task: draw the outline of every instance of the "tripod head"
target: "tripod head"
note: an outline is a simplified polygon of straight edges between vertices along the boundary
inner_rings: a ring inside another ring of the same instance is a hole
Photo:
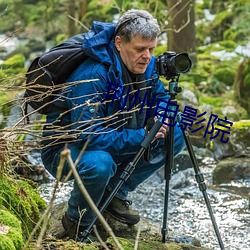
[[[166,52],[165,52],[157,58],[156,62],[156,66],[157,72],[160,76],[165,76],[166,80],[170,80],[169,85],[169,92],[171,99],[175,99],[175,96],[182,91],[182,88],[178,86],[179,77],[181,73],[188,73],[191,68],[192,64],[192,62],[188,54],[184,53],[176,54],[176,52],[172,51],[168,51]]]
[[[177,76],[175,80],[173,77],[169,83],[169,90],[168,90],[171,100],[174,100],[176,95],[182,91],[182,89],[179,85],[178,87],[179,75],[178,78]]]

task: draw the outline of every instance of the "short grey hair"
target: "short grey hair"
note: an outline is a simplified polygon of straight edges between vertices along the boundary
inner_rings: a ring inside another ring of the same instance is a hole
[[[123,41],[127,43],[131,41],[134,36],[138,34],[139,35],[143,38],[148,40],[152,40],[157,38],[157,37],[160,33],[160,29],[157,20],[148,12],[144,10],[137,10],[133,9],[126,12],[120,17],[116,26],[116,36],[120,36],[123,40]]]

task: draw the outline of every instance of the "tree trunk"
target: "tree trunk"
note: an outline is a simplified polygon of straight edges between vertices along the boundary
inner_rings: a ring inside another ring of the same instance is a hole
[[[79,1],[79,7],[78,16],[79,20],[81,20],[87,12],[87,8],[88,10],[87,5],[88,5],[87,0],[83,0]]]
[[[194,11],[195,0],[178,0],[180,1],[172,0],[167,0],[167,3],[169,11],[169,15],[168,32],[167,31],[168,37],[168,49],[177,52],[175,53],[188,52],[193,61],[197,60],[196,59],[196,49],[195,26],[195,9]]]
[[[76,14],[76,5],[75,0],[69,0],[67,4],[68,14],[70,17],[69,16],[68,27],[68,32],[69,36],[72,36],[76,34],[76,21],[73,19],[77,19]]]

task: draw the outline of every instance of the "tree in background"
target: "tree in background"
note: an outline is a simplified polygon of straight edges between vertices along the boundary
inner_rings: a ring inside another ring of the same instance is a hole
[[[183,52],[188,52],[191,56],[193,60],[195,59],[196,45],[195,22],[195,9],[194,11],[195,1],[193,0],[182,0],[178,1],[174,0],[167,0],[168,13],[167,22],[168,46],[168,50],[174,51],[178,53]]]

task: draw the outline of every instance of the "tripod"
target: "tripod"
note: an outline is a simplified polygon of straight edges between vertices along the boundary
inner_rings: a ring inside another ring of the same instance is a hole
[[[168,231],[167,226],[168,207],[169,189],[169,185],[172,173],[174,162],[174,119],[170,119],[169,133],[166,138],[166,147],[169,149],[166,151],[165,172],[165,190],[164,211],[162,231],[162,242],[165,243],[166,241],[166,235]],[[203,195],[212,223],[218,242],[220,246],[221,250],[225,250],[225,249],[212,209],[206,190],[206,186],[202,172],[200,171],[198,163],[190,141],[189,134],[186,130],[182,129],[183,135],[189,155],[194,168],[196,181],[198,184],[199,188]],[[177,93],[181,93],[181,89],[178,85],[178,77],[177,80],[172,79],[169,84],[169,90],[170,98],[172,105],[177,103],[176,97]],[[176,118],[183,129],[183,124],[181,124],[181,114],[179,112]],[[171,116],[171,111],[170,114]]]
[[[101,213],[105,210],[112,200],[122,185],[129,177],[131,175],[140,159],[148,148],[153,140],[154,140],[155,136],[161,127],[163,122],[162,117],[157,120],[144,140],[142,141],[140,150],[137,153],[134,158],[126,167],[120,177],[119,181],[99,210]],[[174,160],[174,119],[170,119],[170,124],[168,134],[166,137],[166,148],[169,150],[166,150],[165,173],[165,191],[164,210],[162,232],[162,242],[166,243],[167,227],[168,204],[169,188],[169,183],[171,178]],[[183,130],[183,134],[186,145],[195,171],[195,177],[201,191],[205,200],[208,211],[216,234],[221,250],[225,250],[211,206],[209,201],[203,176],[199,169],[197,161],[192,147],[190,141],[189,136],[187,131]],[[172,79],[169,84],[170,103],[174,104],[178,103],[175,98],[177,94],[181,92],[181,89],[178,85],[178,76],[176,80]],[[83,239],[87,239],[87,238],[93,227],[97,219],[96,215],[93,220],[90,224],[84,231],[82,234]],[[176,118],[180,119],[180,115]],[[171,110],[171,104],[170,107]]]

